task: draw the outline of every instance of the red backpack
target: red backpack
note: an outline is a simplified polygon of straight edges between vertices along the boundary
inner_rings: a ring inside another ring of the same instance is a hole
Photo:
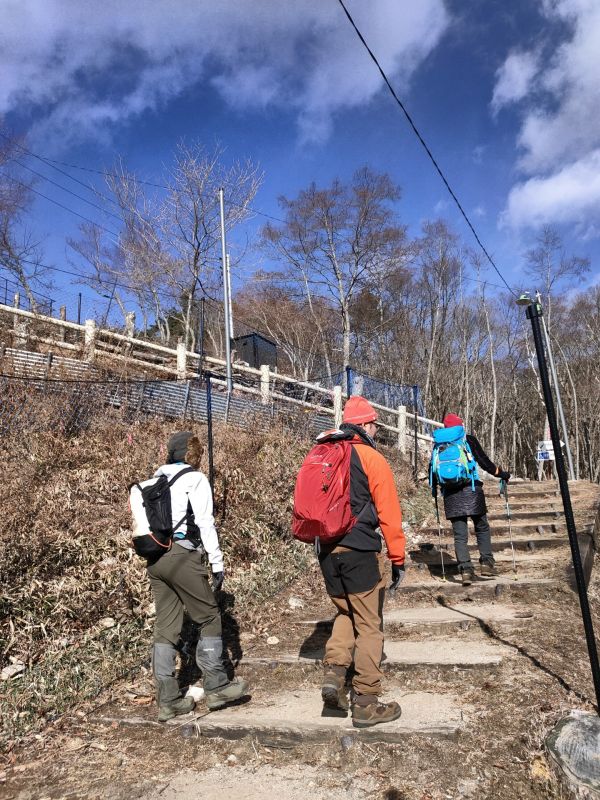
[[[298,474],[295,488],[292,530],[294,537],[304,542],[313,543],[318,538],[322,541],[328,541],[340,538],[352,528],[357,518],[352,514],[350,496],[350,466],[352,446],[348,439],[321,443],[314,446],[305,457]]]

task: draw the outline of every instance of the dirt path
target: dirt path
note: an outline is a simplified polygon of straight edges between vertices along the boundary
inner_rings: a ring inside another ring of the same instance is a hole
[[[527,525],[526,536],[535,546],[522,545],[516,581],[511,558],[502,559],[503,573],[499,579],[482,579],[464,590],[453,575],[450,551],[445,552],[448,581],[439,580],[440,552],[425,528],[419,533],[404,587],[386,603],[386,694],[399,699],[404,713],[398,722],[363,731],[353,730],[350,719],[323,717],[319,700],[320,654],[330,626],[331,608],[323,593],[316,570],[278,598],[272,625],[243,633],[236,645],[244,651],[238,672],[250,680],[252,701],[209,715],[201,702],[195,713],[173,725],[157,725],[149,674],[143,672],[131,683],[113,687],[96,706],[64,718],[17,753],[0,778],[0,797],[12,800],[52,800],[82,798],[166,800],[223,800],[334,798],[393,800],[441,800],[447,798],[534,799],[560,797],[542,751],[543,735],[573,707],[591,709],[592,688],[577,599],[566,583],[569,554],[560,516],[536,532],[534,510],[554,501],[552,496],[535,494],[535,485],[515,486],[515,526]],[[582,485],[574,492],[581,529],[592,522],[599,489]],[[502,519],[494,519],[497,553],[510,556]],[[600,591],[593,580],[590,595],[596,625],[600,630]]]

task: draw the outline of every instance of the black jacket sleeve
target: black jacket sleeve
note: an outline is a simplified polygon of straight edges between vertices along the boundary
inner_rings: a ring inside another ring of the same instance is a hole
[[[488,473],[494,476],[498,475],[498,468],[490,459],[485,452],[477,439],[474,435],[468,434],[467,437],[467,441],[471,448],[474,457],[479,466]]]

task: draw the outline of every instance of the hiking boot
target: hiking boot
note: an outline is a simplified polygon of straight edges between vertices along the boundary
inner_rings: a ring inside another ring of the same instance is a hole
[[[499,575],[499,571],[493,562],[481,562],[480,572],[481,576],[491,577]]]
[[[379,703],[375,697],[374,701],[366,705],[361,705],[355,702],[352,707],[352,719],[354,728],[365,728],[384,723],[391,722],[399,718],[402,712],[400,706],[397,702]]]
[[[222,707],[228,703],[235,701],[247,694],[248,686],[247,682],[240,678],[236,678],[222,687],[205,694],[207,706],[209,710],[215,710]]]
[[[349,708],[349,702],[345,685],[345,668],[340,668],[339,672],[328,669],[325,673],[322,685],[321,694],[324,705],[329,709],[347,712]]]
[[[170,702],[159,705],[158,720],[160,722],[165,722],[175,717],[191,712],[195,706],[195,702],[192,697],[185,696],[176,699]]]
[[[468,586],[472,584],[475,578],[474,571],[466,569],[462,571],[462,586]]]

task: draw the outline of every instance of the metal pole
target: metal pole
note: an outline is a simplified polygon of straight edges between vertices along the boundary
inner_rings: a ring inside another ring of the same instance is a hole
[[[350,397],[353,393],[353,385],[352,372],[352,368],[348,365],[346,368],[346,387],[347,397]]]
[[[589,603],[579,548],[564,458],[560,445],[560,438],[553,397],[547,368],[540,322],[543,315],[540,303],[533,303],[527,307],[526,314],[532,325],[532,329],[547,415],[554,449],[556,466],[564,511],[582,617],[596,698],[597,713],[600,713],[600,668]]]
[[[208,452],[209,466],[209,481],[214,497],[214,473],[213,450],[213,437],[212,414],[212,399],[211,376],[210,372],[205,372],[206,384],[206,399],[207,421]]]
[[[81,325],[81,312],[82,294],[80,291],[78,294],[77,321],[77,324]]]
[[[204,340],[205,318],[205,301],[203,296],[200,301],[200,315],[199,334],[197,338],[198,344],[199,361],[198,364],[198,375],[201,379],[204,354]]]
[[[103,318],[102,327],[106,329],[109,314],[116,289],[117,282],[116,278],[111,291],[107,308],[105,314]]]
[[[549,336],[545,320],[542,315],[541,325],[543,330],[545,342],[549,360],[556,397],[557,404],[560,417],[567,455],[570,479],[574,480],[575,476],[566,422],[561,397],[560,389]],[[536,299],[538,304],[541,304],[541,296],[539,292],[536,292]]]
[[[413,398],[414,420],[414,480],[417,481],[418,477],[418,418],[417,420],[418,412],[418,386],[413,384]]]
[[[224,201],[224,190],[220,187],[219,192],[221,231],[222,257],[223,284],[224,298],[225,334],[225,350],[227,393],[231,394],[233,386],[232,381],[231,358],[231,338],[230,340],[231,326],[229,315],[230,308],[229,301],[229,284],[227,274],[227,263],[226,240],[225,224]]]
[[[227,270],[228,299],[229,307],[229,323],[230,339],[233,340],[234,338],[234,324],[232,308],[232,301],[231,280],[230,261],[230,257],[228,253],[226,258]]]

